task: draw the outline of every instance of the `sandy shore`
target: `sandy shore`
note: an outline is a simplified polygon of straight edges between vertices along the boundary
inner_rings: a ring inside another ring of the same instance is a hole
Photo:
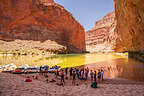
[[[72,86],[71,81],[72,80],[66,80],[66,83],[64,87],[56,85],[56,83],[46,83],[43,76],[39,76],[39,80],[34,80],[34,78],[32,82],[24,82],[25,75],[17,75],[6,73],[0,73],[0,96],[144,96],[144,83],[121,79],[107,79],[99,84],[98,85],[99,88],[94,89],[90,87],[90,81],[86,81],[81,82],[77,80],[77,84],[78,82],[79,86]],[[54,78],[54,74],[49,74],[50,79]],[[59,82],[59,80],[57,80],[55,81]]]

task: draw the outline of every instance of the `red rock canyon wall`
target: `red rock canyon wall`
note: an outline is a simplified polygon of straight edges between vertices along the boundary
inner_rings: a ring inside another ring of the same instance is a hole
[[[6,49],[11,50],[18,50],[27,48],[30,49],[36,48],[43,49],[56,48],[60,46],[66,47],[67,51],[70,52],[84,52],[85,50],[85,36],[84,29],[74,18],[71,13],[70,13],[62,6],[58,4],[54,3],[54,1],[52,0],[0,0],[0,13],[1,11],[0,18],[0,50]]]

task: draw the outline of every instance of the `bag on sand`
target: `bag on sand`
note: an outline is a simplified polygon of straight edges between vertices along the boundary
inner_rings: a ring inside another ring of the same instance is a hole
[[[92,82],[91,87],[92,88],[97,88],[97,82]]]
[[[33,81],[29,78],[27,78],[23,81],[26,82],[31,82]]]
[[[57,81],[53,79],[50,81],[52,83]]]
[[[68,80],[68,76],[66,76],[65,79]]]
[[[64,84],[62,83],[56,83],[56,85],[60,86],[64,86]]]

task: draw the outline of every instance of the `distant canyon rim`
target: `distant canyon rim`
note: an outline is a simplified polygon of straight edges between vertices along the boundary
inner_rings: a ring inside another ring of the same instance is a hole
[[[114,0],[115,4],[115,10],[107,15],[101,20],[96,22],[95,27],[91,29],[85,33],[83,26],[77,21],[75,19],[70,12],[69,12],[62,6],[56,3],[52,0],[21,0],[23,1],[15,0],[0,0],[0,13],[1,11],[0,18],[0,51],[8,51],[39,50],[43,50],[55,52],[60,53],[82,53],[87,51],[92,52],[116,52],[133,51],[137,51],[144,52],[144,43],[143,45],[144,37],[144,26],[143,28],[144,22],[144,0]]]

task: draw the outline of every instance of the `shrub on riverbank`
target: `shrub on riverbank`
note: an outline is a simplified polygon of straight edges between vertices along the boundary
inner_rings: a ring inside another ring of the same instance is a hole
[[[133,58],[139,61],[144,62],[144,52],[136,51],[131,51],[127,52],[129,53],[128,57],[129,55],[129,58]]]

